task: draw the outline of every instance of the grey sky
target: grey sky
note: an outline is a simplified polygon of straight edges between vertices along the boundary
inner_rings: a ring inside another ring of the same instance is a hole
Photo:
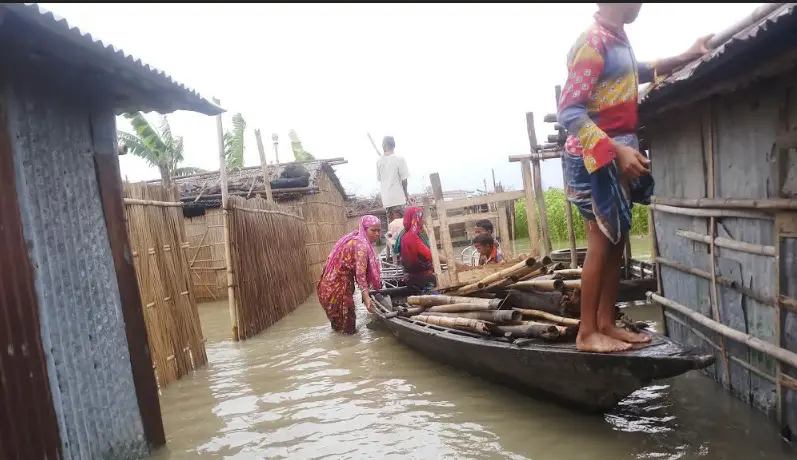
[[[566,53],[575,38],[591,21],[594,3],[520,4],[54,4],[40,4],[81,28],[158,68],[207,97],[218,97],[226,109],[225,126],[234,112],[242,112],[248,124],[245,159],[247,165],[259,164],[253,129],[259,127],[269,145],[272,131],[279,134],[281,160],[292,158],[287,133],[292,128],[298,132],[306,149],[318,158],[345,157],[350,163],[336,168],[349,193],[370,194],[378,190],[375,167],[377,157],[365,134],[370,131],[378,145],[383,135],[395,136],[397,152],[405,156],[410,167],[410,191],[420,191],[431,172],[439,172],[445,189],[481,189],[484,179],[491,183],[491,167],[503,185],[520,189],[520,165],[506,161],[508,155],[529,152],[524,112],[534,111],[540,140],[553,131],[541,121],[544,113],[555,111],[553,87],[564,82]],[[722,30],[761,4],[644,4],[638,20],[626,29],[640,61],[670,56],[685,50],[699,36]],[[181,112],[169,116],[173,132],[185,137],[186,165],[218,169],[216,130],[213,117]],[[157,178],[157,170],[130,156],[122,158],[122,173],[132,181]],[[543,164],[543,181],[546,186],[562,186],[560,163],[556,159]],[[119,129],[130,130],[125,119],[118,119]]]

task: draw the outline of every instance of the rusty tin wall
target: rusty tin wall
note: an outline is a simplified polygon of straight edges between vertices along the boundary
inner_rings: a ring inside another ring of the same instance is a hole
[[[13,144],[14,169],[23,229],[34,271],[36,296],[40,307],[41,332],[52,396],[59,426],[63,459],[101,458],[128,459],[141,458],[148,453],[135,391],[119,293],[93,160],[90,116],[82,101],[68,98],[67,92],[50,87],[46,92],[32,83],[15,84],[8,91],[8,115]]]

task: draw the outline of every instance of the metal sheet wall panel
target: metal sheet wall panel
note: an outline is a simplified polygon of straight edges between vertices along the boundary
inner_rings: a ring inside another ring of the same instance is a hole
[[[35,275],[35,286],[40,308],[42,338],[54,404],[60,429],[63,457],[67,459],[110,458],[119,459],[141,458],[148,453],[135,391],[117,281],[93,162],[90,117],[84,103],[54,89],[45,94],[28,84],[15,84],[9,95],[9,118],[13,141],[16,182],[24,232]]]

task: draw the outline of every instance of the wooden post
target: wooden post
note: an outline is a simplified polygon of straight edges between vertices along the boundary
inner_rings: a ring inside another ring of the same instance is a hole
[[[498,218],[499,235],[502,240],[504,250],[509,250],[509,241],[510,241],[508,220],[507,211],[507,201],[502,201],[497,203],[496,203]],[[499,193],[503,192],[503,186],[497,186],[495,191]]]
[[[434,232],[434,227],[432,223],[432,217],[430,205],[430,201],[428,195],[424,195],[423,200],[424,226],[426,231],[432,254],[433,269],[437,280],[438,285],[440,286],[442,270],[436,239]]]
[[[515,205],[516,201],[510,201],[510,216],[509,214],[511,235],[510,237],[511,241],[512,255],[514,258],[517,254],[516,247],[516,234],[515,209]]]
[[[494,169],[491,169],[493,185],[494,187],[494,193],[497,192],[497,183],[496,181]]]
[[[717,261],[715,240],[716,236],[716,217],[709,217],[709,234],[712,239],[709,252],[711,273],[711,280],[709,301],[711,306],[714,321],[721,323],[716,267]],[[706,193],[710,198],[714,198],[716,192],[715,182],[714,159],[713,132],[713,113],[711,99],[708,100],[706,129],[707,137],[706,143],[707,167],[706,176],[707,182],[706,189]],[[731,384],[728,357],[725,345],[725,340],[723,336],[719,336],[719,341],[723,362],[725,379],[729,389]]]
[[[447,269],[449,280],[448,286],[458,284],[456,261],[451,238],[446,207],[443,196],[443,192],[440,178],[438,173],[434,173],[430,175],[430,180],[433,192],[439,223],[439,229],[443,247],[443,252],[447,261]]]
[[[571,268],[578,268],[578,256],[577,252],[573,221],[572,206],[569,201],[565,198],[565,211],[568,230],[568,235],[570,247]],[[555,85],[555,97],[557,109],[561,95],[561,85]],[[566,180],[565,162],[563,158],[560,160],[563,174],[563,180]],[[563,151],[561,155],[565,155]]]
[[[230,317],[232,329],[232,337],[234,341],[239,341],[238,324],[238,314],[234,286],[234,274],[232,264],[232,260],[229,221],[229,203],[228,205],[229,196],[225,152],[224,145],[223,130],[221,114],[216,116],[217,131],[219,147],[220,177],[222,200],[223,226],[225,257],[227,285],[228,287],[228,301]],[[220,101],[214,98],[213,101],[216,105],[220,105]]]
[[[539,210],[539,218],[543,244],[543,255],[548,256],[552,251],[552,245],[549,232],[547,213],[542,186],[540,160],[536,158],[532,160],[534,192],[536,196],[537,205]],[[533,114],[532,112],[526,112],[526,120],[530,146],[530,152],[535,153],[537,146],[537,140]]]
[[[280,164],[278,150],[278,137],[277,133],[273,133],[272,135],[273,149],[274,151],[276,164],[278,165]]]
[[[525,195],[525,208],[527,216],[527,222],[530,244],[530,255],[534,257],[539,256],[539,237],[537,231],[537,224],[536,213],[534,205],[534,201],[531,166],[530,160],[526,159],[521,161],[521,165],[523,184]]]
[[[262,170],[264,182],[264,189],[266,193],[266,198],[268,202],[273,202],[273,196],[270,184],[270,176],[268,170],[263,142],[262,143],[261,133],[259,129],[255,129],[254,131],[256,139]]]

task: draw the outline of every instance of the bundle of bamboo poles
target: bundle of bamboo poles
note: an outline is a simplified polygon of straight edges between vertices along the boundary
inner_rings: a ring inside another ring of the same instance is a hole
[[[230,232],[232,264],[235,277],[235,293],[238,333],[241,341],[264,330],[292,311],[312,293],[312,281],[308,268],[306,252],[307,227],[303,218],[261,198],[245,199],[238,197],[230,197]]]
[[[512,264],[501,270],[486,276],[477,282],[445,289],[438,295],[412,296],[387,315],[393,317],[400,316],[434,325],[463,330],[482,336],[502,337],[511,341],[518,339],[537,339],[547,341],[574,341],[579,326],[580,308],[581,269],[566,269],[562,263],[552,263],[548,256],[540,259],[527,258]],[[643,326],[618,313],[618,321],[629,329],[636,330]]]

